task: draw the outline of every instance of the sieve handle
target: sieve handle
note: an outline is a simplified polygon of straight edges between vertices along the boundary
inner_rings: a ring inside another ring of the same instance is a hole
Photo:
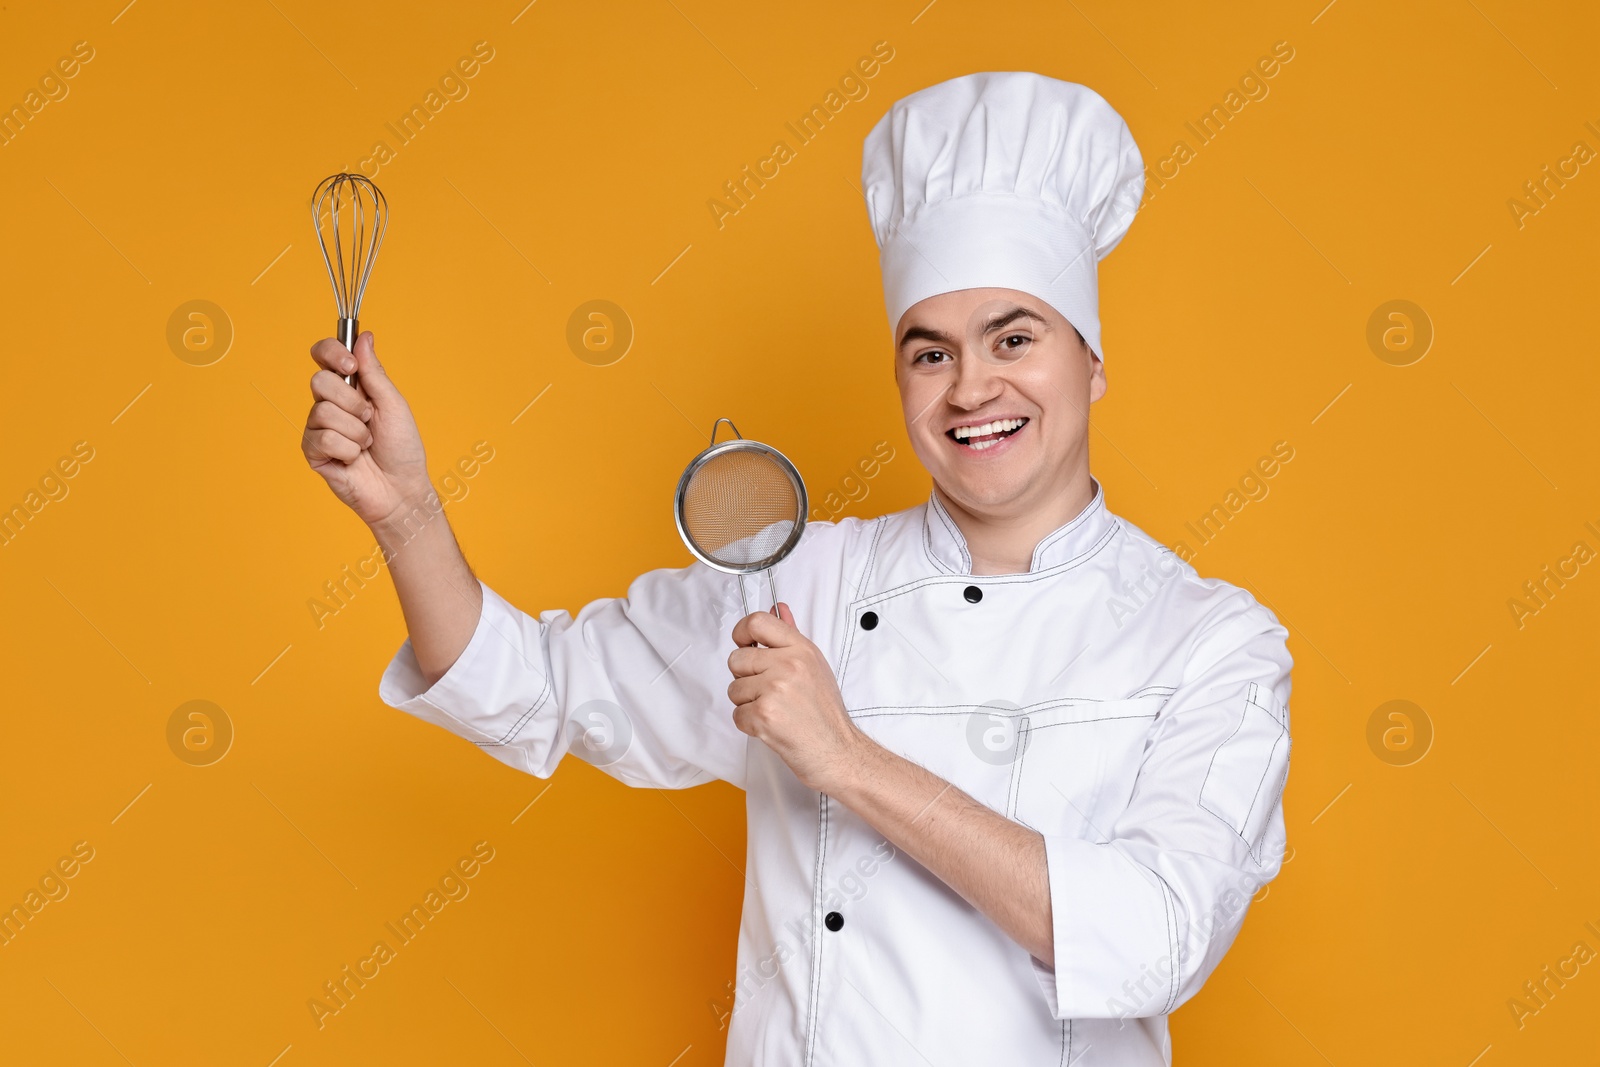
[[[772,573],[773,567],[767,567],[766,572],[772,597],[771,613],[781,618],[777,609],[777,596],[774,579]],[[748,601],[743,584],[744,574],[740,574],[735,576],[739,587],[741,602],[745,616],[750,614]],[[753,642],[749,647],[757,647],[758,642]]]

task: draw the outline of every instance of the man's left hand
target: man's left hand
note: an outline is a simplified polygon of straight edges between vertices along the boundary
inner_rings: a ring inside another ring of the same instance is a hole
[[[778,603],[779,616],[762,610],[742,618],[731,633],[737,647],[728,659],[734,680],[728,689],[736,727],[768,745],[808,787],[830,795],[858,763],[863,746],[871,743],[847,715],[833,671],[820,649],[799,631],[788,604]]]

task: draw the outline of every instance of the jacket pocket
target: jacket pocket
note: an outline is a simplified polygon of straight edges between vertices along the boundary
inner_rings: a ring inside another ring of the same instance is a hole
[[[1007,815],[1044,835],[1077,837],[1097,841],[1110,840],[1115,822],[1130,799],[1151,725],[1169,694],[1160,693],[1134,698],[1098,701],[1075,701],[1028,709],[1018,723],[1017,754],[1007,801]]]
[[[1252,856],[1260,863],[1261,841],[1286,784],[1290,743],[1287,708],[1276,708],[1269,692],[1256,683],[1248,685],[1243,709],[1234,731],[1215,752],[1200,791],[1199,804],[1222,821],[1244,840]]]

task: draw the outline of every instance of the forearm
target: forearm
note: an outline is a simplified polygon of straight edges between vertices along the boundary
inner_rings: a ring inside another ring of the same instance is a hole
[[[477,627],[482,607],[482,592],[455,539],[439,498],[430,485],[411,496],[412,504],[371,527],[381,547],[399,599],[418,665],[429,686],[445,674],[464,651]]]
[[[943,779],[864,737],[842,785],[831,794],[986,915],[1010,937],[1048,966],[1054,966],[1053,928],[1045,847],[1042,835],[993,811]]]

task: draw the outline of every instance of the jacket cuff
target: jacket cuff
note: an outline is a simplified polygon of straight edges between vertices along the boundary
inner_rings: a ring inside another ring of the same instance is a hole
[[[379,698],[386,704],[482,745],[505,745],[515,738],[551,693],[541,642],[543,624],[512,606],[479,579],[483,605],[472,638],[455,662],[431,687],[426,685],[408,635],[386,668],[379,683]]]
[[[1100,844],[1074,837],[1045,836],[1045,844],[1052,911],[1054,970],[1029,957],[1055,1019],[1142,1017],[1170,1012],[1179,987],[1178,932],[1175,903],[1161,879],[1110,844]]]

